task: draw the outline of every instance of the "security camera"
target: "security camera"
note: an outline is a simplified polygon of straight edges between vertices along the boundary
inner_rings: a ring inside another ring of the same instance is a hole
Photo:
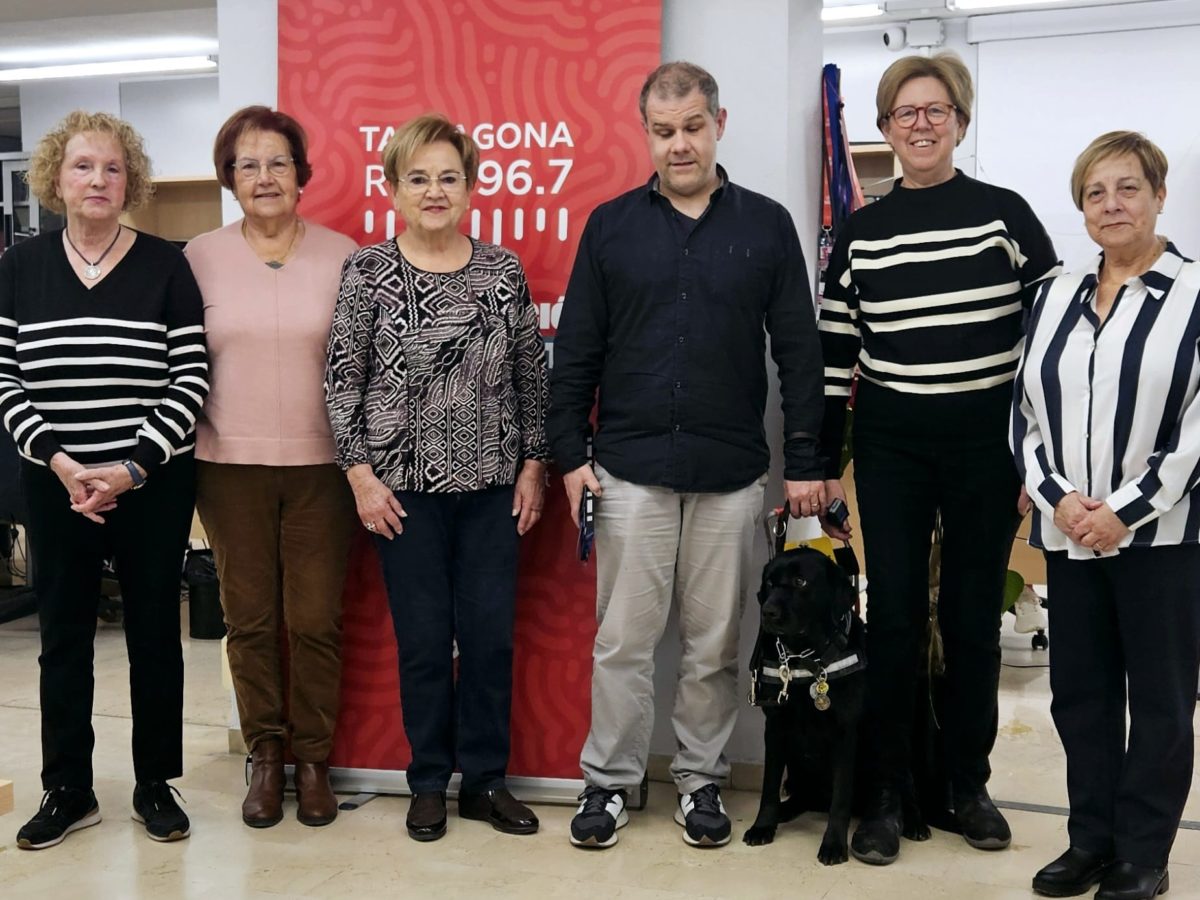
[[[884,46],[893,51],[899,51],[905,48],[906,44],[906,31],[904,27],[900,26],[890,26],[884,30],[882,37]]]

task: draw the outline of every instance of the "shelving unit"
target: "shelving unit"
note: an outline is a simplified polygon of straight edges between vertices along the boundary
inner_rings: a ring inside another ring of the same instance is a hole
[[[887,143],[852,143],[850,147],[852,160],[864,193],[868,199],[877,199],[891,192],[893,180],[901,175],[900,166],[893,150]]]
[[[198,235],[221,226],[221,187],[213,176],[159,177],[154,179],[156,193],[143,207],[122,217],[124,223],[138,229],[175,242],[185,242]]]

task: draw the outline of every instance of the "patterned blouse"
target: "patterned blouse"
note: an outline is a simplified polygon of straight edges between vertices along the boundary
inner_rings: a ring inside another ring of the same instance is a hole
[[[382,482],[394,490],[441,492],[473,491],[513,483],[523,459],[549,460],[544,420],[548,395],[546,355],[525,275],[516,254],[496,245],[474,241],[469,264],[456,272],[434,273],[418,269],[405,259],[393,240],[358,250],[345,261],[328,350],[326,398],[336,445],[336,461],[342,469],[368,462]]]

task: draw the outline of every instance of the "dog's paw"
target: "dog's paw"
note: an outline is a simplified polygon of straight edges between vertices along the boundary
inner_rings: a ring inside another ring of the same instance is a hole
[[[746,831],[743,837],[743,842],[750,846],[760,846],[772,843],[775,837],[776,830],[776,826],[772,825],[761,825],[755,824]]]
[[[903,838],[916,842],[928,841],[931,837],[931,831],[927,824],[922,820],[911,824],[906,819],[902,832]]]
[[[824,865],[831,866],[847,862],[849,857],[847,844],[844,836],[840,839],[834,837],[826,836],[822,842],[818,852],[818,861]]]

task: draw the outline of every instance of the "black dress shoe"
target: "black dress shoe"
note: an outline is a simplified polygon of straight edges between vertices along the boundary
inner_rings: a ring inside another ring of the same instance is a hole
[[[851,854],[860,861],[872,865],[889,865],[897,859],[900,851],[900,841],[903,819],[900,796],[893,788],[881,788],[872,801],[871,805],[853,835],[850,848]]]
[[[1006,820],[994,804],[985,788],[981,787],[968,792],[956,792],[954,798],[954,813],[963,837],[972,847],[985,850],[999,850],[1007,848],[1011,843],[1011,831]]]
[[[1052,897],[1069,897],[1083,894],[1103,878],[1113,863],[1112,855],[1098,855],[1072,846],[1056,859],[1037,872],[1032,881],[1032,889],[1040,895]]]
[[[464,818],[489,822],[496,830],[510,834],[532,834],[538,830],[539,821],[535,814],[525,805],[512,796],[508,790],[504,787],[481,793],[473,793],[460,791],[458,799],[459,816]]]
[[[415,840],[424,842],[437,840],[446,834],[447,826],[445,792],[426,792],[413,794],[406,819],[406,825],[409,836]]]
[[[1145,867],[1123,862],[1116,862],[1108,871],[1100,883],[1100,887],[1095,896],[1096,900],[1148,900],[1165,893],[1169,890],[1169,873],[1166,867],[1160,868]]]

